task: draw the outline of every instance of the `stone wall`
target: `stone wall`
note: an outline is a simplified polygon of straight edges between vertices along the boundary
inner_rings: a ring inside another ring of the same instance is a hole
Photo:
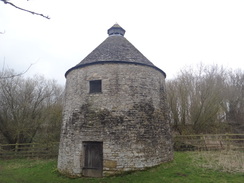
[[[84,162],[82,142],[87,141],[96,141],[103,142],[103,175],[118,173],[124,171],[148,168],[173,159],[171,135],[168,120],[168,111],[166,103],[165,84],[165,79],[163,74],[159,71],[153,68],[145,66],[128,64],[103,64],[95,65],[73,70],[67,75],[65,99],[65,104],[63,114],[63,124],[62,129],[58,165],[58,169],[64,173],[77,176],[81,175]],[[89,94],[89,80],[102,80],[102,93],[93,94]]]

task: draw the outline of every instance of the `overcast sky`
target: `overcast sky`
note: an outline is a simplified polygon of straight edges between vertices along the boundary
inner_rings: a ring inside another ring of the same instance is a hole
[[[125,0],[121,1],[111,0],[74,0],[70,1],[64,0],[12,0],[10,1],[21,7],[41,13],[50,16],[50,20],[15,9],[15,8],[0,2],[0,32],[6,32],[0,35],[0,67],[11,68],[18,72],[22,72],[28,68],[31,64],[34,64],[26,75],[31,76],[38,74],[44,75],[48,79],[56,79],[60,84],[64,85],[65,81],[64,75],[67,70],[77,64],[103,41],[107,38],[107,29],[117,22],[122,27],[126,30],[125,37],[151,61],[158,67],[167,73],[167,78],[172,79],[180,69],[187,65],[195,65],[201,62],[205,64],[216,64],[235,69],[239,68],[244,70],[244,0],[238,0]]]

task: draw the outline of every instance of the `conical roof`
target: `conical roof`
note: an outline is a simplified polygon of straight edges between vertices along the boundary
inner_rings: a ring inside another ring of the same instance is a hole
[[[161,71],[165,76],[165,73],[161,70],[154,66],[152,62],[151,62],[136,48],[124,37],[125,31],[125,30],[116,23],[109,30],[108,28],[108,33],[109,37],[107,38],[96,48],[78,64],[74,67],[68,70],[65,75],[66,75],[72,70],[78,68],[96,64],[113,63],[120,63],[133,64],[144,65],[156,68],[156,69]]]

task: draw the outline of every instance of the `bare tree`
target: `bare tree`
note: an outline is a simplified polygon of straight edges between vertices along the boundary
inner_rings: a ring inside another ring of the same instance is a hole
[[[32,142],[34,138],[40,129],[43,128],[43,125],[48,122],[51,116],[53,106],[57,104],[57,101],[60,101],[62,91],[61,87],[57,85],[54,81],[46,81],[43,77],[39,76],[35,76],[34,79],[27,78],[27,79],[22,76],[15,77],[8,77],[0,80],[0,133],[4,136],[8,143],[27,143]],[[16,75],[13,71],[9,71],[8,74],[9,76]]]
[[[9,1],[11,0],[0,0],[1,1],[4,3],[9,5],[20,10],[30,13],[34,15],[36,15],[41,16],[45,18],[50,19],[50,17],[42,14],[40,13],[35,12],[30,10],[25,9],[18,6],[11,2]]]
[[[228,123],[231,126],[234,133],[243,133],[244,131],[244,72],[240,70],[236,70],[238,71],[231,71],[228,73],[227,84],[226,94],[225,99],[225,103],[224,103],[226,115],[226,119]]]
[[[181,134],[198,133],[214,133],[223,130],[220,126],[225,126],[221,124],[223,113],[224,115],[223,105],[225,86],[225,72],[223,68],[219,68],[216,66],[207,67],[207,66],[200,65],[197,70],[190,69],[182,71],[179,76],[175,79],[167,82],[168,93],[168,97],[171,115],[171,122],[174,130]]]

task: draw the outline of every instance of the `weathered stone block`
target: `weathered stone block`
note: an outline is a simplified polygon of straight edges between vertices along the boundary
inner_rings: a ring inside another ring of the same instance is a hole
[[[118,167],[117,166],[117,161],[109,160],[104,160],[103,164],[104,168],[108,168],[109,169]]]

